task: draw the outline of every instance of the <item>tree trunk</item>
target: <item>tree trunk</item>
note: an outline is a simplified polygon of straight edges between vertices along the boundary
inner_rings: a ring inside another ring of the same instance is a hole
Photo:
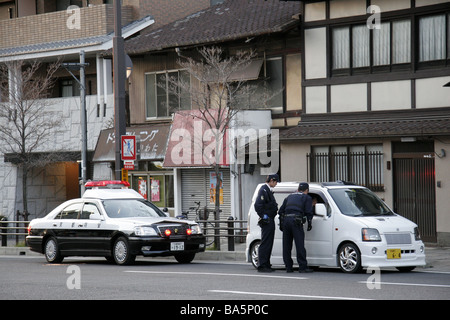
[[[214,218],[216,221],[220,220],[220,188],[222,184],[222,180],[220,176],[220,167],[218,163],[216,163],[215,168],[214,166],[216,178],[215,199],[215,203]],[[214,240],[215,244],[216,250],[220,250],[220,224],[219,222],[215,222],[215,228],[214,232],[215,236]]]

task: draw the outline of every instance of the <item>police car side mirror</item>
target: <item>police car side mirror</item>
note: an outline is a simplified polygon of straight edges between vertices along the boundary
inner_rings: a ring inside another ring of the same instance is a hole
[[[319,216],[325,217],[327,214],[327,209],[325,205],[326,204],[321,203],[317,203],[315,206],[315,214]]]
[[[104,220],[103,216],[100,213],[96,212],[94,213],[92,213],[89,217],[90,220]]]

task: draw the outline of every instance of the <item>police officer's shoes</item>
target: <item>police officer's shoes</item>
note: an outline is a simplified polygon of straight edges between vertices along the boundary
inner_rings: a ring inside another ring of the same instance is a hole
[[[301,273],[312,273],[313,271],[313,269],[307,268],[303,269],[299,269],[298,272]]]
[[[261,267],[263,268],[258,268],[257,271],[260,272],[265,273],[269,273],[274,272],[274,269],[273,269],[269,267]]]

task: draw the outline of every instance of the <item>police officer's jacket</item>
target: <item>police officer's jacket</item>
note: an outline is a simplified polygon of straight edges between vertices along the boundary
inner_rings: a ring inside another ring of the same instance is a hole
[[[311,221],[313,217],[312,206],[312,199],[309,195],[299,192],[297,192],[292,194],[285,198],[282,205],[279,210],[278,214],[288,216],[293,215],[301,217],[306,217],[308,221]]]
[[[278,209],[278,205],[270,188],[266,183],[260,189],[256,198],[254,206],[256,212],[261,219],[266,214],[272,219],[276,216]]]

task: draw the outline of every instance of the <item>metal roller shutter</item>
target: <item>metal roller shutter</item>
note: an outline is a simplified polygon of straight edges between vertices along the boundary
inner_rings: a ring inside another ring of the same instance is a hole
[[[200,209],[206,205],[211,211],[214,210],[214,204],[210,204],[210,172],[214,172],[214,170],[202,168],[203,169],[181,169],[181,183],[182,211],[188,211],[190,207],[196,207],[195,201],[200,201],[201,203]],[[229,169],[222,169],[221,171],[223,175],[223,197],[224,203],[219,207],[222,211],[220,216],[221,220],[226,220],[231,214],[231,205],[230,182],[230,174]],[[194,220],[195,216],[193,210],[190,211],[189,218]],[[215,219],[211,215],[208,219]]]

